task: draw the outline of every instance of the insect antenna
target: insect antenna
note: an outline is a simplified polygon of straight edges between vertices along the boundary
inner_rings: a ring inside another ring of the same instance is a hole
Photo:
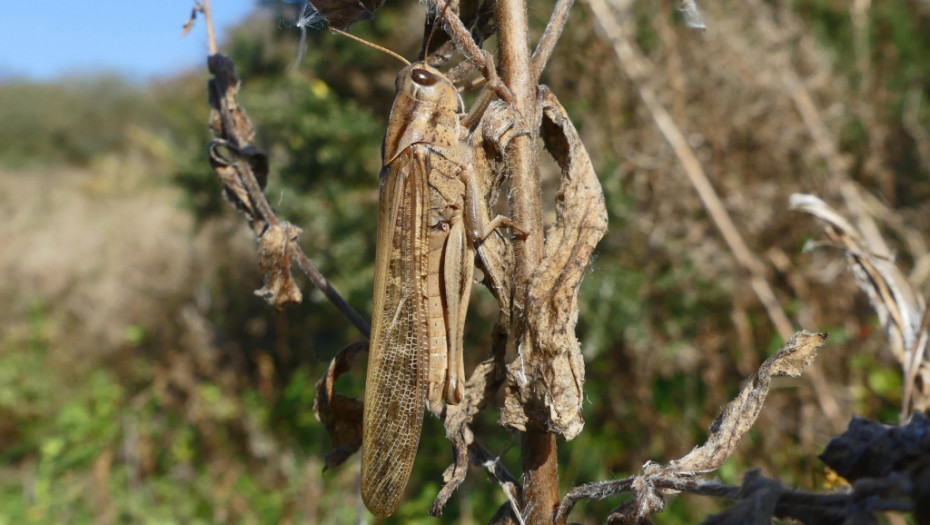
[[[369,47],[383,52],[401,61],[406,65],[410,65],[409,61],[400,55],[386,48],[367,41],[361,38],[330,26],[329,29],[330,31],[348,38]]]

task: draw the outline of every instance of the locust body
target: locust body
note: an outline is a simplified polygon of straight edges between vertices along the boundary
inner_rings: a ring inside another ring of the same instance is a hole
[[[464,107],[456,88],[437,70],[422,63],[414,63],[400,72],[397,79],[397,91],[382,149],[383,167],[381,171],[374,293],[363,425],[361,489],[366,506],[376,515],[389,516],[399,503],[407,483],[418,446],[425,405],[438,414],[443,401],[456,405],[463,399],[465,379],[462,356],[462,335],[473,275],[475,245],[485,226],[487,213],[475,214],[483,207],[473,202],[475,192],[469,189],[473,175],[468,159],[468,130],[461,123]]]

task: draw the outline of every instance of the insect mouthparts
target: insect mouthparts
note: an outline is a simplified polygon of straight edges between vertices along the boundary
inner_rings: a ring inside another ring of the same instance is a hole
[[[411,75],[412,80],[416,83],[422,86],[430,86],[435,84],[438,80],[436,75],[424,69],[418,68],[412,70]]]

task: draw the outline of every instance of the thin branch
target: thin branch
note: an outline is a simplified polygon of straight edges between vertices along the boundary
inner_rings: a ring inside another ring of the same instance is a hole
[[[489,87],[503,100],[511,105],[515,105],[514,96],[511,91],[501,80],[498,75],[491,55],[477,44],[469,31],[459,17],[448,6],[446,0],[435,0],[440,15],[451,38],[468,59],[475,63],[481,72],[488,80]]]
[[[303,251],[295,239],[288,240],[293,259],[306,276],[345,317],[366,337],[370,337],[370,325],[338,292]],[[250,200],[255,204],[262,218],[270,225],[278,225],[280,221],[271,207],[263,191],[258,184],[254,174],[246,162],[237,159],[236,167],[248,191]]]
[[[591,483],[574,488],[563,498],[556,515],[556,524],[563,524],[577,501],[584,499],[602,499],[616,494],[633,491],[637,497],[623,507],[622,512],[632,514],[636,520],[652,513],[661,511],[665,504],[662,489],[694,492],[699,481],[694,480],[696,475],[710,472],[720,467],[735,450],[741,440],[756,422],[769,393],[772,378],[782,376],[798,377],[809,367],[827,338],[826,334],[802,331],[797,333],[775,354],[764,362],[739,394],[727,404],[711,425],[709,438],[700,446],[696,447],[682,458],[672,461],[666,466],[651,462],[645,463],[640,474],[619,480]],[[717,496],[735,497],[731,494],[712,493]]]
[[[544,250],[541,193],[537,165],[537,139],[539,132],[536,126],[538,111],[536,78],[533,72],[529,49],[526,4],[524,0],[497,0],[498,41],[502,80],[514,95],[514,110],[525,119],[524,124],[515,123],[516,127],[525,129],[528,133],[515,136],[506,150],[507,166],[511,185],[510,202],[514,223],[528,234],[524,240],[515,243],[515,257],[513,309],[515,313],[511,333],[520,348],[520,360],[530,360],[539,350],[530,330],[527,312],[533,274],[541,262]],[[543,429],[527,427],[521,438],[521,457],[524,485],[522,513],[529,524],[551,524],[558,503],[558,473],[555,435]]]
[[[293,259],[306,276],[345,317],[366,337],[370,337],[370,325],[335,289],[324,275],[317,268],[294,239],[288,239]],[[236,169],[242,174],[242,179],[248,190],[250,199],[256,204],[259,212],[264,220],[271,225],[279,224],[279,220],[269,204],[265,195],[247,164],[237,160]]]
[[[500,461],[499,458],[494,456],[478,442],[474,442],[469,446],[470,458],[472,463],[483,468],[494,481],[500,486],[508,500],[513,511],[513,515],[520,525],[524,523],[520,509],[520,505],[522,488],[519,481],[514,477]]]
[[[533,72],[535,80],[538,83],[540,76],[546,65],[560,37],[568,18],[574,0],[557,0],[555,7],[545,30],[532,56]]]
[[[210,55],[215,55],[217,52],[217,46],[215,36],[214,27],[212,19],[212,12],[210,6],[210,0],[202,0],[203,2],[200,9],[203,14],[205,22],[207,35],[208,51]]]
[[[930,346],[930,299],[928,299],[925,304],[924,312],[920,326],[917,333],[917,337],[908,355],[905,368],[905,378],[904,393],[902,397],[902,421],[908,419],[912,414],[912,399],[914,394],[916,382],[916,377],[922,365],[926,363],[927,351]]]
[[[219,54],[213,54],[208,61],[209,72],[215,76],[210,80],[211,129],[216,137],[209,147],[211,165],[224,184],[227,196],[249,219],[259,239],[271,228],[276,228],[286,223],[279,220],[267,200],[254,169],[261,169],[262,178],[267,175],[267,157],[253,145],[254,129],[245,112],[237,103],[239,84],[234,65],[229,58]],[[310,280],[365,337],[369,336],[370,328],[367,322],[345,301],[302,250],[296,240],[296,235],[288,235],[285,253],[290,255]],[[230,159],[221,153],[221,149],[225,150]],[[287,261],[281,261],[286,267]],[[279,305],[271,299],[272,304]]]
[[[305,254],[295,240],[291,242],[294,248],[293,257],[298,266],[317,288],[321,290],[326,297],[366,338],[370,336],[370,324],[350,305],[343,298],[332,286],[326,277],[320,273],[314,264]]]

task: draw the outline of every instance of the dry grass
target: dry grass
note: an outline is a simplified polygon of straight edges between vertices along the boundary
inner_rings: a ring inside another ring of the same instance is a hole
[[[148,339],[174,332],[180,305],[194,302],[203,291],[204,280],[222,264],[252,264],[251,241],[245,232],[219,222],[195,232],[193,217],[181,207],[182,195],[163,181],[149,179],[142,165],[110,158],[95,168],[21,172],[0,172],[0,204],[8,216],[0,225],[0,296],[11,298],[2,305],[2,316],[7,322],[22,316],[31,303],[51,306],[63,347],[75,360],[107,356],[139,340],[142,330]]]

